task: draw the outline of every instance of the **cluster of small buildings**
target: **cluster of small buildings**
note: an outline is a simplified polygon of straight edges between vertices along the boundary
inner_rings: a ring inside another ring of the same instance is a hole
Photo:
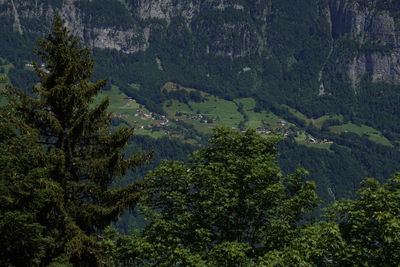
[[[282,120],[281,120],[277,122],[277,126],[268,126],[260,127],[256,128],[256,132],[259,134],[265,135],[269,134],[273,131],[275,131],[281,134],[282,136],[287,137],[289,134],[289,132],[287,128],[284,127],[287,126],[287,122]]]
[[[308,136],[306,140],[304,140],[308,143],[315,144],[326,144],[333,143],[332,141],[328,141],[325,137],[323,140],[319,140],[311,136]]]
[[[285,123],[287,122],[282,120],[277,122],[278,126],[283,127],[285,127],[287,123]]]
[[[112,113],[111,117],[112,115],[112,118],[126,119],[127,117],[127,115],[125,114],[120,114]]]
[[[134,115],[142,120],[151,120],[151,124],[143,125],[138,126],[139,129],[143,129],[152,130],[162,129],[168,126],[169,120],[165,115],[161,115],[151,112],[147,113],[144,109],[139,108]],[[290,135],[290,129],[288,129],[288,123],[283,120],[277,121],[277,126],[270,126],[258,127],[255,131],[259,134],[265,135],[269,134],[273,131],[279,132],[282,136],[286,137]],[[217,121],[217,119],[212,117],[208,114],[191,114],[183,112],[177,112],[176,115],[180,117],[184,120],[198,120],[202,123],[212,123]],[[305,142],[312,144],[319,144],[334,143],[324,138],[323,140],[319,140],[311,136],[307,136]],[[125,114],[113,114],[113,117],[116,118],[126,119],[127,115]],[[126,97],[125,99],[127,102],[134,101],[131,97]],[[140,123],[136,120],[133,122],[136,126]],[[180,119],[176,118],[174,119],[177,121]],[[246,131],[243,128],[242,131]]]
[[[138,112],[134,114],[134,117],[138,117],[143,120],[151,120],[151,123],[145,126],[140,126],[140,129],[144,129],[144,128],[148,129],[152,129],[154,127],[162,128],[168,126],[169,120],[166,116],[162,115],[154,114],[153,112],[147,113],[143,112],[145,111],[141,109],[137,109],[136,112]],[[137,124],[138,122],[139,121],[134,121],[134,124]]]
[[[265,128],[258,127],[256,130],[257,133],[260,134],[264,135],[272,133],[270,132],[272,131],[268,129],[270,128],[264,127]]]
[[[134,113],[134,117],[138,117],[144,120],[152,119],[153,120],[155,119],[152,112],[146,113],[145,112],[143,109],[137,109],[135,115]]]

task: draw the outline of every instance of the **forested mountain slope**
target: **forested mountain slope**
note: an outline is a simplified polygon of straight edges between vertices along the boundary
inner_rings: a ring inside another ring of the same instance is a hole
[[[33,59],[32,46],[50,29],[51,19],[58,10],[73,32],[92,48],[95,61],[95,78],[109,76],[112,84],[150,110],[159,114],[165,114],[166,100],[179,100],[178,94],[164,94],[161,89],[168,81],[228,100],[250,97],[255,99],[255,112],[266,110],[293,124],[292,133],[304,132],[321,140],[328,139],[335,143],[327,150],[307,148],[288,138],[281,145],[281,163],[284,170],[290,171],[300,165],[310,170],[312,178],[318,181],[321,194],[335,198],[354,192],[363,176],[374,176],[380,179],[387,178],[398,169],[400,161],[399,149],[400,129],[400,2],[387,0],[376,1],[356,0],[301,0],[297,1],[267,0],[210,0],[206,1],[190,0],[119,0],[69,0],[47,1],[0,0],[0,57],[8,76],[15,85],[23,89],[36,80],[26,64]],[[370,126],[385,142],[377,141],[367,134],[350,130],[349,125]],[[332,116],[316,126],[314,119]]]

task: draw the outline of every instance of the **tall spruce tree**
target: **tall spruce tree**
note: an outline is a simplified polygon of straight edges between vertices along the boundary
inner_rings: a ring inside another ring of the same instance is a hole
[[[138,154],[127,158],[123,151],[133,133],[132,129],[124,128],[111,132],[109,126],[112,116],[107,110],[109,99],[105,99],[95,107],[92,100],[106,83],[105,79],[93,83],[88,79],[92,76],[94,64],[88,47],[81,47],[78,39],[64,26],[61,17],[57,14],[53,22],[53,31],[44,39],[38,42],[39,47],[35,51],[40,57],[45,65],[35,64],[35,70],[40,79],[40,83],[33,87],[35,96],[31,97],[13,88],[8,91],[9,103],[24,123],[37,130],[39,142],[48,155],[52,155],[50,161],[54,167],[48,173],[49,179],[59,187],[62,200],[57,209],[53,209],[47,222],[42,222],[46,228],[52,231],[53,245],[48,246],[41,263],[49,264],[56,259],[65,259],[71,263],[92,266],[99,265],[99,256],[96,247],[99,232],[129,207],[134,207],[142,191],[141,183],[136,182],[124,187],[120,187],[114,184],[115,178],[123,176],[128,169],[139,166],[149,159],[151,155]]]

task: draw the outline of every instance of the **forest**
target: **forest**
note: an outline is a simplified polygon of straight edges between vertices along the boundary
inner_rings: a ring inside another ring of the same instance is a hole
[[[321,209],[321,200],[316,191],[316,185],[299,161],[299,167],[283,169],[290,147],[299,145],[274,133],[262,137],[251,128],[243,132],[222,127],[216,128],[205,146],[195,148],[189,145],[179,147],[170,139],[163,151],[174,150],[180,160],[165,160],[161,162],[157,152],[146,151],[152,141],[143,137],[133,137],[134,131],[131,127],[112,127],[112,115],[107,109],[110,104],[109,97],[94,105],[94,97],[106,86],[107,80],[93,78],[95,65],[89,49],[63,25],[62,19],[57,15],[53,21],[52,32],[37,43],[36,54],[45,65],[33,64],[37,82],[29,93],[10,85],[0,91],[6,102],[0,109],[0,207],[0,265],[9,266],[275,266],[396,266],[400,260],[400,175],[395,170],[398,153],[389,155],[394,159],[377,167],[370,162],[371,172],[384,176],[390,172],[391,178],[381,182],[369,177],[358,182],[357,169],[351,168],[352,163],[348,149],[340,145],[347,143],[360,161],[378,161],[388,150],[357,136],[332,136],[337,143],[332,149],[336,153],[326,168],[333,169],[339,165],[334,161],[346,161],[342,171],[346,176],[341,183],[350,182],[357,193],[324,204],[325,208]],[[128,211],[144,221],[130,230],[129,234],[117,230],[115,222]],[[315,153],[313,159],[323,158],[326,151],[305,150],[296,148],[298,159],[308,157],[307,153]],[[146,164],[157,164],[154,169],[148,172],[139,169]],[[127,179],[126,175],[137,170],[139,175],[137,179]],[[132,150],[132,143],[141,145]]]
[[[231,5],[224,9],[215,8],[217,1],[205,1],[189,21],[180,11],[167,20],[158,18],[142,18],[137,13],[142,1],[128,1],[80,0],[73,3],[83,27],[82,41],[89,45],[95,62],[92,82],[107,77],[108,81],[103,91],[116,87],[124,94],[149,110],[160,115],[167,115],[165,103],[202,103],[204,94],[209,94],[224,100],[234,102],[239,98],[252,98],[255,102],[254,112],[262,114],[269,112],[293,125],[292,133],[298,132],[322,140],[326,139],[335,143],[327,149],[321,149],[298,142],[297,136],[289,136],[277,144],[279,153],[278,164],[285,175],[302,166],[307,169],[325,206],[342,197],[354,197],[360,182],[366,177],[374,177],[382,183],[398,170],[399,161],[399,84],[374,80],[368,72],[361,78],[355,89],[341,62],[363,53],[386,55],[394,51],[396,44],[364,35],[367,39],[361,41],[351,35],[340,21],[339,15],[345,14],[345,5],[339,5],[339,14],[331,14],[331,21],[325,13],[338,1],[328,0],[314,0],[288,1],[274,0],[252,1],[235,0],[231,2],[243,8],[238,9]],[[13,30],[13,16],[0,16],[0,58],[8,80],[16,87],[32,96],[31,85],[41,81],[31,69],[25,66],[32,61],[42,63],[41,58],[31,52],[37,39],[42,38],[50,28],[50,20],[24,16],[31,7],[27,4],[22,6],[20,22],[24,31],[22,35]],[[157,147],[151,162],[136,172],[129,172],[124,180],[133,180],[161,163],[162,159],[187,160],[185,155],[206,144],[211,135],[212,131],[201,131],[192,124],[181,121],[174,123],[174,131],[180,131],[180,137],[157,139],[135,135],[129,142],[127,149],[130,153],[141,152],[148,153]],[[94,30],[102,27],[125,31],[131,29],[138,33],[125,42],[127,47],[147,47],[128,54],[123,50],[99,48],[90,43],[99,33]],[[399,7],[396,1],[380,1],[348,0],[349,5],[355,3],[373,14],[389,14],[398,17]],[[45,10],[63,9],[63,1],[36,1]],[[195,88],[193,92],[161,90],[165,85],[171,82],[185,88]],[[349,131],[348,127],[371,127],[380,140],[376,141],[369,133]],[[246,111],[242,112],[243,118],[233,126],[244,130],[250,123]],[[138,127],[122,119],[114,119],[111,123]],[[11,3],[0,4],[0,12],[9,12]],[[317,126],[313,121],[325,116],[332,118]],[[151,33],[146,41],[144,31],[148,27]],[[318,94],[322,83],[324,87],[323,95]],[[152,137],[157,136],[151,129]]]

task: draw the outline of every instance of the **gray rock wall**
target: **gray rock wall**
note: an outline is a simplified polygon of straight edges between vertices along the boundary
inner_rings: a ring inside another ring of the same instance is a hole
[[[371,1],[368,8],[362,6],[354,0],[332,0],[330,3],[330,10],[332,26],[332,34],[334,38],[349,38],[357,42],[361,49],[363,45],[372,44],[386,48],[384,52],[380,51],[364,51],[360,49],[353,58],[344,60],[340,63],[347,73],[351,81],[354,89],[356,88],[359,81],[364,74],[369,73],[372,77],[373,81],[384,81],[392,83],[400,83],[400,68],[399,64],[400,58],[400,33],[396,30],[398,22],[388,11],[383,11],[375,9],[376,1]]]

